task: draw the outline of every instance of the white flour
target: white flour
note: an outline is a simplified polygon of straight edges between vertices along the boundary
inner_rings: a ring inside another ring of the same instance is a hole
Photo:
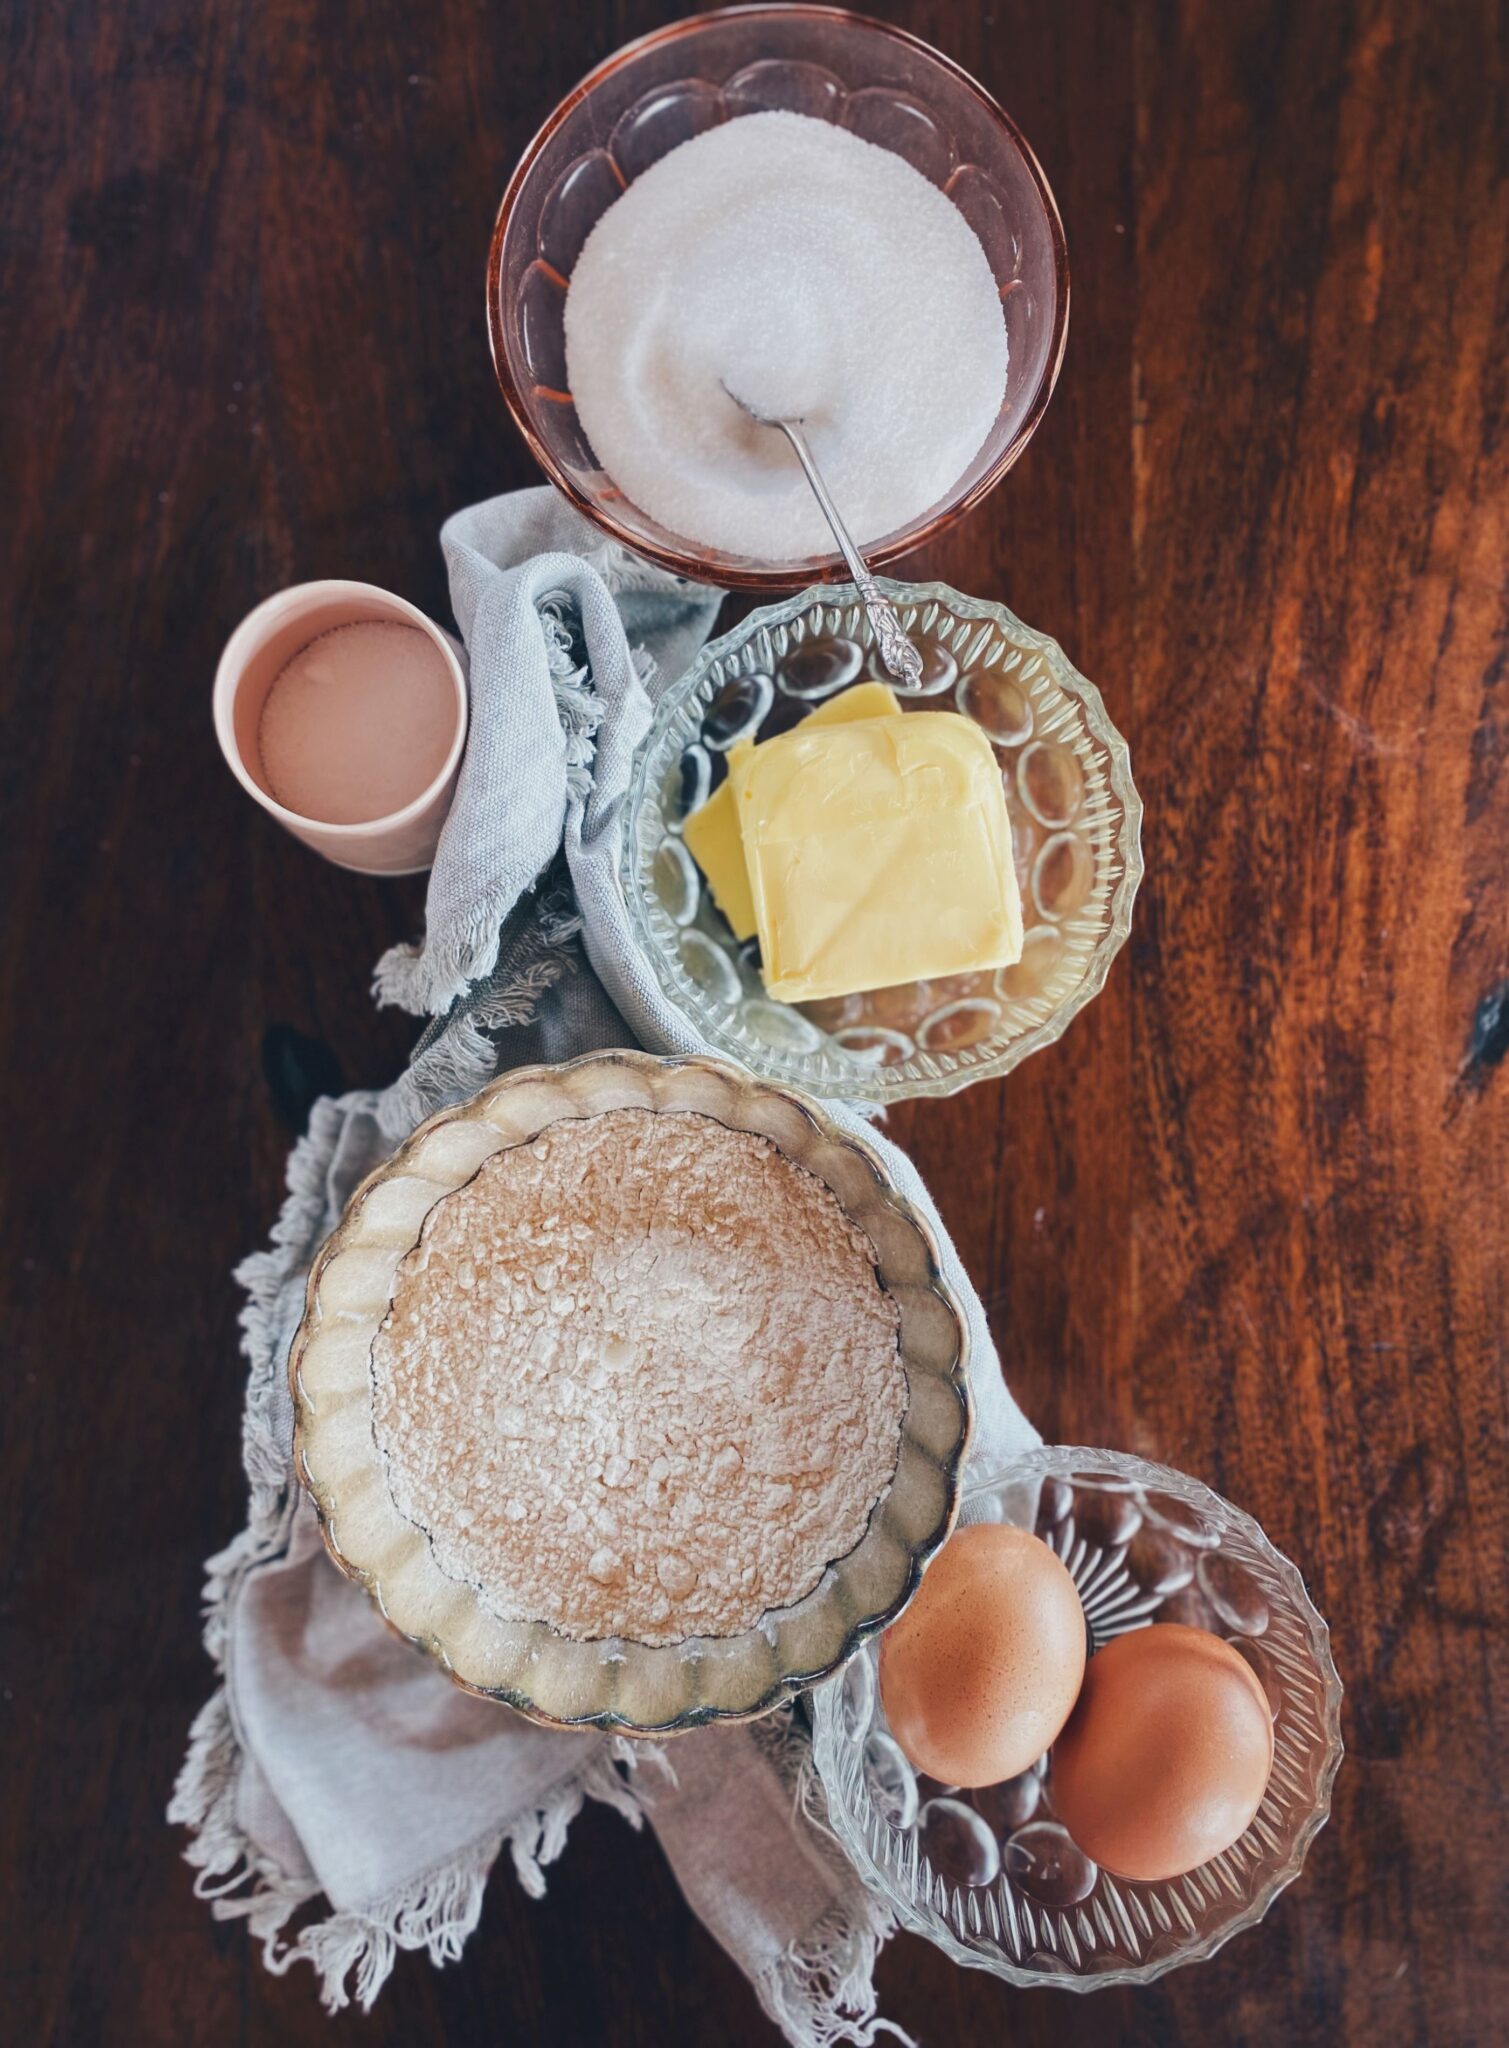
[[[881,537],[926,512],[956,484],[986,440],[1006,393],[1007,335],[996,280],[978,237],[953,202],[902,157],[822,120],[774,111],[739,117],[685,142],[639,176],[592,229],[571,276],[565,315],[568,384],[597,459],[631,500],[675,533],[757,559],[787,561],[832,551],[832,538],[783,437],[748,420],[722,390],[724,380],[758,410],[801,416],[829,488],[859,542]]]
[[[474,1585],[504,1619],[544,1619],[575,1638],[621,1636],[651,1644],[738,1633],[813,1589],[827,1564],[854,1548],[895,1468],[906,1392],[897,1346],[898,1312],[875,1275],[872,1248],[826,1186],[764,1140],[694,1114],[627,1110],[554,1125],[535,1142],[495,1154],[468,1185],[437,1204],[396,1278],[393,1306],[373,1346],[374,1428],[398,1508],[428,1532],[441,1569]]]

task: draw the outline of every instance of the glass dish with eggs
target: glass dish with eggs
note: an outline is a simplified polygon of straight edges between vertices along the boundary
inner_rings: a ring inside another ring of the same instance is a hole
[[[813,1697],[814,1759],[831,1828],[861,1874],[908,1928],[931,1939],[955,1961],[1021,1984],[1081,1990],[1148,1982],[1181,1963],[1202,1959],[1258,1920],[1299,1873],[1310,1842],[1325,1822],[1341,1753],[1339,1684],[1326,1629],[1296,1570],[1242,1512],[1184,1474],[1115,1451],[1045,1446],[966,1494],[960,1525],[899,1622]]]

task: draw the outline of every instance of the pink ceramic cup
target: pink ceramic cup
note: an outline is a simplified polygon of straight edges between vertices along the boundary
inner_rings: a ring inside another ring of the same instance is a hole
[[[392,875],[420,872],[430,867],[454,792],[468,727],[466,683],[456,643],[411,603],[378,587],[355,581],[327,580],[290,587],[266,599],[240,623],[224,649],[214,682],[213,713],[218,742],[232,771],[247,793],[293,835],[337,865],[365,874]],[[317,635],[340,626],[371,622],[405,623],[426,632],[442,654],[455,693],[455,730],[444,763],[433,781],[402,809],[375,820],[335,825],[299,815],[277,802],[265,784],[258,748],[258,722],[271,685],[284,666]]]

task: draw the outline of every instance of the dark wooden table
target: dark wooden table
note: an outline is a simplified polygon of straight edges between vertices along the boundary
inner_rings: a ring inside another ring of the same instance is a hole
[[[1334,1632],[1350,1754],[1309,1868],[1259,1931],[1142,1994],[1016,1995],[900,1938],[880,1967],[884,2011],[931,2043],[1490,2043],[1506,2033],[1506,1213],[1509,1209],[1509,499],[1509,118],[1504,10],[1482,3],[923,0],[888,11],[971,67],[1022,122],[1062,201],[1076,280],[1068,363],[1045,426],[1005,487],[917,568],[1006,600],[1063,641],[1126,728],[1148,809],[1148,873],[1129,950],[1068,1038],[1006,1082],[895,1115],[987,1301],[1009,1380],[1049,1438],[1124,1445],[1195,1471],[1253,1511],[1303,1567]],[[481,276],[495,199],[526,136],[589,63],[671,11],[647,4],[266,0],[10,0],[0,70],[0,389],[3,399],[0,1063],[6,1102],[0,1242],[0,1739],[5,2037],[30,2044],[766,2043],[775,2038],[735,1970],[686,1912],[653,1840],[589,1811],[538,1905],[501,1872],[459,1968],[404,1957],[371,2020],[324,2018],[306,1969],[278,1979],[197,1901],[162,1809],[210,1673],[197,1639],[200,1560],[242,1523],[234,1262],[272,1222],[289,1138],[262,1070],[269,1026],[308,1033],[350,1083],[390,1077],[411,1027],[367,1002],[370,963],[418,924],[423,890],[343,875],[287,840],[235,790],[212,745],[207,693],[220,642],[254,599],[293,579],[353,573],[446,609],[436,529],[451,507],[533,478],[492,384]]]

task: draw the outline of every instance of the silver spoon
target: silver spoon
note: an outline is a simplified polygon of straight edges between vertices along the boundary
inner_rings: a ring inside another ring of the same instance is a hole
[[[908,637],[893,606],[880,591],[827,490],[802,429],[803,420],[768,416],[758,411],[723,382],[722,389],[745,414],[763,426],[781,430],[794,451],[845,560],[869,618],[883,665],[903,692],[919,694],[924,668],[923,656]]]

